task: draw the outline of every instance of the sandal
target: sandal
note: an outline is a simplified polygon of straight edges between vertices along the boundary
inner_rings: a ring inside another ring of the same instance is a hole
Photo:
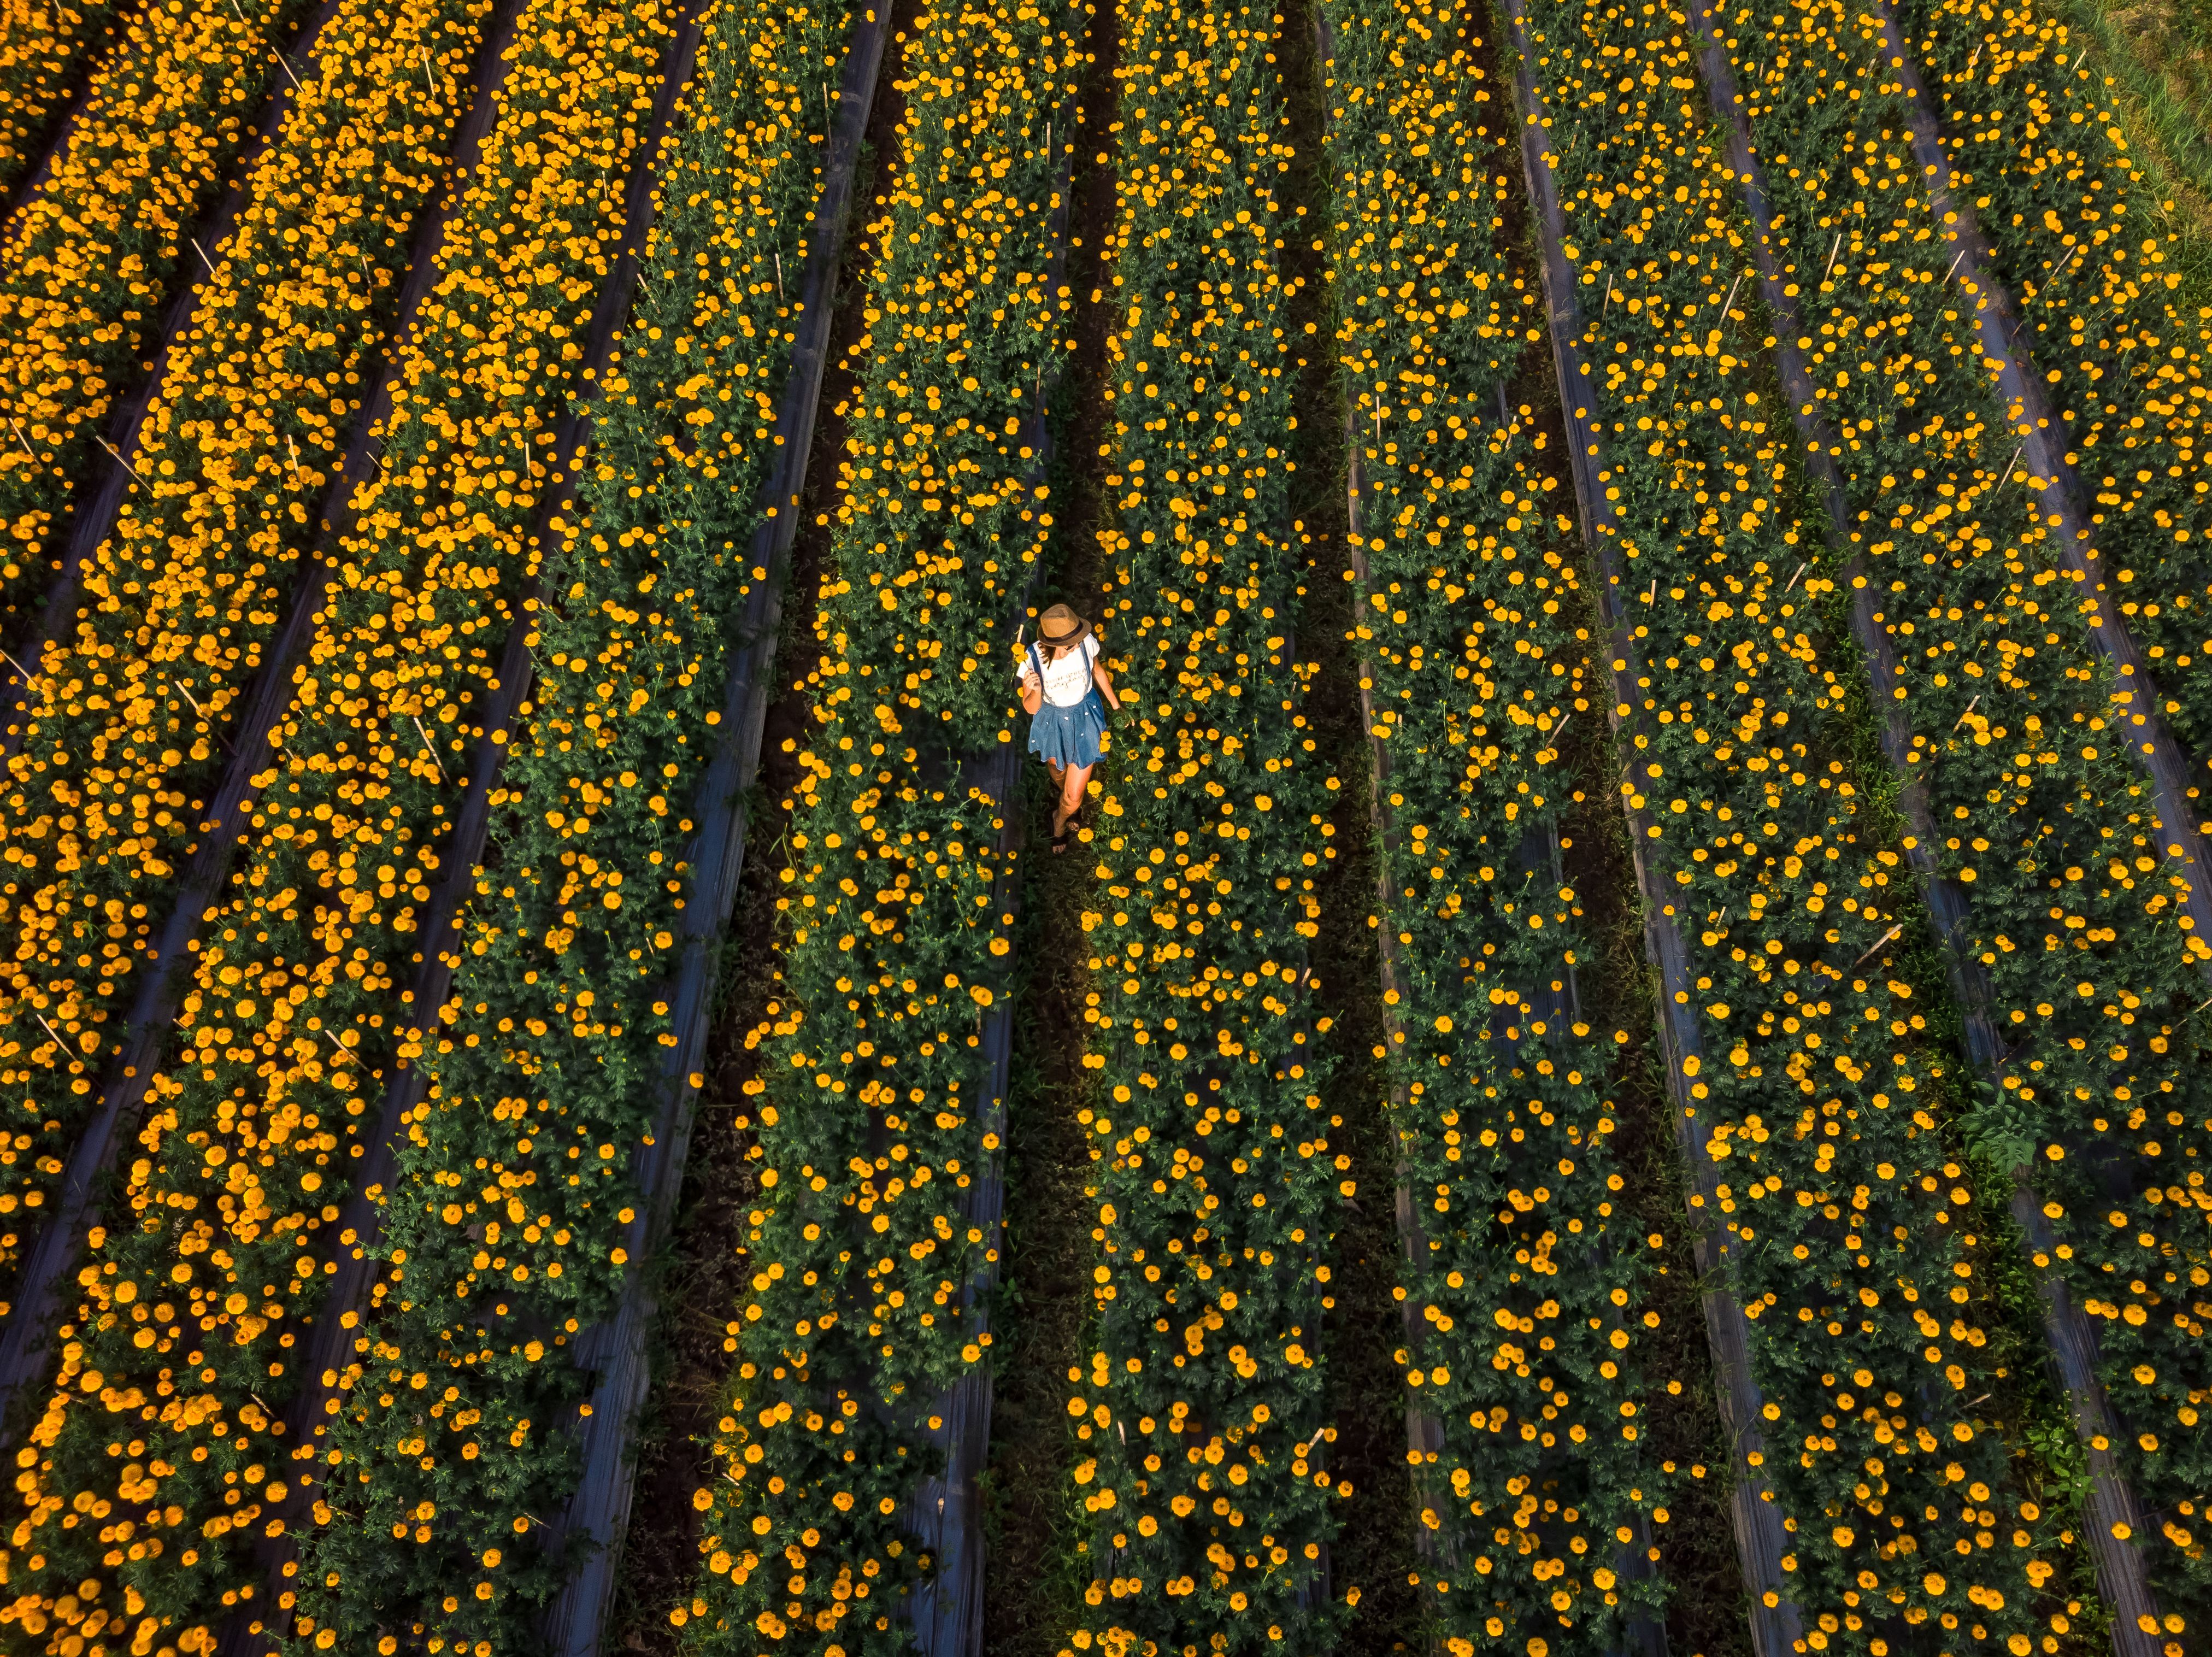
[[[1072,826],[1065,826],[1053,836],[1051,841],[1051,850],[1056,854],[1065,853],[1068,849],[1073,831]]]

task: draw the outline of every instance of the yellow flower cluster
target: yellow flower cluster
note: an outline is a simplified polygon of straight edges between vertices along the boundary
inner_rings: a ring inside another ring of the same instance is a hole
[[[125,1191],[136,1223],[95,1238],[66,1368],[45,1416],[40,1461],[21,1492],[30,1514],[5,1556],[37,1611],[64,1622],[67,1589],[89,1580],[144,1601],[155,1618],[188,1633],[255,1593],[258,1522],[291,1449],[266,1403],[298,1388],[285,1356],[318,1308],[325,1239],[395,1062],[422,1053],[406,1008],[426,947],[419,923],[467,777],[466,750],[503,636],[525,612],[538,554],[530,535],[549,456],[501,455],[501,438],[542,435],[559,417],[582,350],[540,348],[583,332],[622,224],[620,193],[665,27],[657,20],[543,0],[521,17],[490,134],[442,249],[433,296],[407,340],[385,440],[386,476],[366,490],[263,773],[249,855],[214,912]],[[433,0],[414,0],[413,14],[363,4],[351,27],[405,52],[438,18]],[[137,1526],[53,1526],[87,1502],[155,1513]],[[566,240],[555,258],[514,236],[518,220]],[[105,1413],[64,1408],[76,1393],[94,1393]],[[93,1615],[99,1598],[77,1587],[76,1616]]]
[[[1558,813],[1575,789],[1562,754],[1565,727],[1594,707],[1590,601],[1580,579],[1560,448],[1507,393],[1546,354],[1538,279],[1500,235],[1520,166],[1510,102],[1485,76],[1470,15],[1452,18],[1408,1],[1379,10],[1346,2],[1328,5],[1332,295],[1352,451],[1355,625],[1381,798],[1387,1039],[1408,1251],[1396,1290],[1407,1331],[1395,1355],[1422,1425],[1408,1453],[1423,1525],[1435,1535],[1427,1607],[1449,1651],[1525,1651],[1532,1628],[1558,1651],[1610,1649],[1626,1619],[1655,1601],[1649,1528],[1668,1517],[1645,1435],[1646,1236],[1623,1234],[1614,1211],[1616,1107],[1605,1093],[1619,1035],[1597,1033],[1577,1014],[1576,975],[1593,958],[1578,894],[1560,878]]]
[[[769,1648],[890,1650],[902,1591],[926,1579],[938,1562],[902,1525],[901,1511],[941,1464],[941,1393],[987,1363],[990,1340],[963,1304],[991,1244],[969,1212],[999,1145],[974,1117],[989,1081],[981,1020],[1003,990],[1000,880],[1012,879],[999,804],[977,789],[965,762],[1009,740],[1010,645],[1021,600],[1054,523],[1039,456],[1040,389],[1051,387],[1066,347],[1059,261],[1075,80],[1091,9],[1061,0],[959,0],[919,15],[902,41],[892,88],[904,100],[872,245],[828,561],[816,604],[817,655],[805,679],[817,728],[804,750],[780,895],[779,992],[746,1043],[765,1055],[742,1126],[757,1128],[762,1194],[741,1246],[750,1278],[726,1330],[735,1373],[713,1446],[720,1475],[698,1492],[705,1570],[680,1616]]]
[[[44,1203],[63,1151],[112,1059],[122,1022],[237,734],[234,727],[319,533],[320,494],[332,482],[392,332],[412,225],[446,172],[443,158],[465,95],[467,64],[489,9],[485,0],[398,3],[347,4],[327,25],[325,71],[307,82],[248,180],[246,204],[173,356],[131,460],[143,479],[83,570],[86,604],[67,634],[48,645],[21,714],[25,735],[0,796],[0,906],[15,943],[0,984],[0,1074],[12,1133],[33,1136],[0,1179],[0,1261],[20,1253],[16,1221]]]
[[[1990,1337],[1989,1251],[1960,1164],[1947,1151],[1948,1057],[1932,1042],[1900,940],[1914,894],[1902,850],[1854,761],[1852,659],[1839,634],[1848,549],[1821,548],[1798,518],[1786,456],[1794,435],[1760,360],[1775,343],[1762,325],[1732,171],[1711,137],[1684,14],[1620,5],[1579,13],[1548,3],[1532,8],[1532,50],[1559,155],[1567,253],[1584,324],[1577,356],[1595,380],[1591,474],[1618,515],[1607,529],[1622,618],[1616,672],[1644,695],[1615,704],[1629,768],[1621,787],[1655,890],[1682,933],[1704,1055],[1685,1057],[1679,1092],[1703,1154],[1719,1165],[1713,1205],[1692,1195],[1692,1218],[1725,1228],[1753,1331],[1752,1369],[1765,1399],[1771,1480],[1790,1536],[1788,1587],[1813,1641],[1856,1645],[1889,1617],[2019,1652],[2042,1632],[2033,1593],[2053,1573],[2054,1522],[2014,1473],[2007,1377]],[[1816,113],[1799,108],[1795,130],[1818,131]]]
[[[0,202],[21,186],[38,161],[54,128],[64,118],[74,82],[91,58],[105,50],[113,35],[114,0],[0,0]]]
[[[1336,779],[1322,776],[1305,713],[1310,665],[1298,663],[1291,629],[1311,538],[1290,511],[1294,387],[1315,325],[1297,323],[1283,253],[1302,213],[1282,198],[1293,161],[1278,69],[1284,22],[1267,8],[1197,0],[1128,0],[1123,4],[1109,373],[1112,658],[1134,731],[1109,758],[1097,828],[1084,832],[1097,883],[1081,920],[1093,955],[1090,1053],[1108,1109],[1079,1113],[1091,1139],[1096,1343],[1088,1368],[1068,1371],[1091,1581],[1065,1652],[1322,1648],[1341,1613],[1320,1589],[1340,1486],[1331,1472],[1320,1326],[1332,1301],[1326,1247],[1339,1201],[1354,1189],[1328,1137],[1343,1117],[1324,1113],[1305,941],[1318,930],[1317,872],[1336,853],[1321,817]]]
[[[66,146],[32,196],[9,222],[0,268],[0,416],[9,426],[0,457],[0,613],[21,639],[25,611],[57,569],[74,506],[90,493],[79,481],[104,469],[98,435],[121,387],[137,369],[175,287],[206,273],[201,255],[186,241],[249,137],[253,113],[277,69],[272,47],[309,9],[306,0],[270,0],[222,9],[158,0],[131,13],[116,52],[97,70]]]

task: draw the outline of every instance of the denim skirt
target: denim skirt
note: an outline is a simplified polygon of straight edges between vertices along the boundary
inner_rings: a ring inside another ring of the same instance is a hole
[[[1031,721],[1029,751],[1048,763],[1065,768],[1092,765],[1100,758],[1105,725],[1103,701],[1094,685],[1080,703],[1066,708],[1045,702]]]

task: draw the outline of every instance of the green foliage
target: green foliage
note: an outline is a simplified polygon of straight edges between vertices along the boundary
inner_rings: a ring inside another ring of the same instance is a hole
[[[1690,1200],[1692,1221],[1724,1228],[1751,1335],[1751,1369],[1765,1409],[1764,1466],[1790,1538],[1789,1592],[1810,1624],[1853,1650],[1875,1637],[1872,1613],[2026,1642],[2042,1631],[2033,1596],[2055,1569],[2045,1556],[2071,1540],[2020,1486],[1987,1290],[1990,1241],[1961,1224],[1972,1203],[1936,1116],[1954,1059],[1929,1043],[1920,989],[1905,977],[1916,892],[1888,811],[1847,761],[1866,751],[1837,680],[1854,659],[1820,628],[1824,594],[1841,593],[1850,552],[1806,533],[1795,429],[1760,362],[1774,343],[1757,297],[1734,175],[1705,127],[1692,40],[1679,15],[1582,12],[1540,3],[1530,10],[1535,42],[1651,64],[1642,80],[1576,81],[1553,50],[1539,74],[1559,137],[1566,238],[1595,386],[1596,486],[1619,493],[1617,608],[1625,614],[1622,791],[1644,845],[1651,902],[1669,905],[1687,955],[1685,986],[1703,1053],[1680,1085],[1718,1178]],[[1800,88],[1788,148],[1761,132],[1771,172],[1799,168],[1870,244],[1893,233],[1831,179],[1805,170],[1796,149],[1844,125]],[[1930,393],[1926,430],[1946,432],[1986,393],[1969,377]],[[1882,339],[1881,393],[1917,397],[1928,389]],[[1856,393],[1871,383],[1869,338],[1834,383]],[[1983,1556],[1975,1539],[2001,1523],[2008,1550]]]
[[[2140,687],[2115,672],[2088,636],[2081,592],[2013,457],[2019,442],[1972,331],[1972,296],[1943,280],[1953,259],[1930,198],[1869,191],[1857,180],[1910,167],[1905,100],[1865,18],[1804,15],[1749,103],[1759,142],[1773,151],[1778,237],[1785,259],[1830,244],[1835,262],[1816,285],[1801,265],[1817,396],[1842,419],[1838,452],[1876,609],[1901,658],[1899,698],[1943,842],[1938,858],[1972,900],[1964,949],[1985,974],[2003,1060],[1996,1075],[1976,1076],[1967,1139],[2008,1172],[1986,1200],[2002,1209],[2013,1178],[2032,1179],[2053,1244],[2026,1246],[2036,1272],[2059,1271],[2100,1329],[2100,1376],[2124,1426],[2118,1458],[2157,1524],[2144,1543],[2160,1594],[2197,1606],[2212,1587],[2192,1520],[2212,1491],[2212,1461],[2196,1453],[2197,1407],[2212,1380],[2201,1338],[2209,1259],[2191,1187],[2164,1171],[2212,1148],[2198,1005],[2205,949],[2176,917],[2185,880],[2130,753]],[[2128,211],[2136,180],[2106,115],[2064,121],[2064,149],[2035,137],[2055,110],[2089,116],[2105,95],[2058,27],[1991,37],[1984,19],[1951,5],[1908,14],[1943,112],[1955,178],[1997,241],[1996,269],[2021,300],[2086,484],[2118,446],[2129,482],[2107,476],[2095,499],[2100,549],[2120,565],[2118,607],[2173,693],[2191,697],[2189,585],[2197,582],[2188,426],[2174,417],[2194,403],[2196,325],[2169,315],[2155,241],[2122,247],[2100,225]],[[2157,365],[2135,371],[2132,349],[2090,362],[2069,318],[2091,304],[2128,338],[2175,341]],[[2193,700],[2160,704],[2190,735]],[[1738,9],[1739,60],[1750,52],[1751,13]],[[2079,1453],[2052,1464],[2062,1486]]]
[[[438,4],[354,4],[333,17],[320,40],[331,67],[312,98],[296,100],[246,182],[256,200],[219,247],[221,273],[202,282],[187,334],[171,342],[161,393],[142,425],[131,463],[140,479],[82,572],[83,606],[22,699],[21,750],[9,758],[3,795],[10,825],[9,952],[0,1028],[21,1059],[5,1074],[15,1122],[61,1147],[97,1101],[96,1083],[124,1039],[121,1015],[152,959],[234,744],[249,687],[284,624],[321,528],[304,504],[330,480],[358,429],[363,370],[372,378],[394,326],[412,229],[445,172],[440,159],[461,113],[450,96],[427,97],[418,78],[394,89],[385,78],[418,51],[465,64],[488,19],[485,0]],[[82,404],[88,423],[135,370],[163,283],[204,274],[189,248],[181,271],[156,259],[134,211],[113,247],[92,259],[79,233],[106,221],[128,177],[112,155],[73,164],[99,168],[103,197],[40,198],[8,268],[32,290],[9,338],[27,353],[45,326],[82,337],[84,356],[40,361],[39,382]],[[0,472],[0,524],[33,575],[7,562],[0,578],[52,578],[30,549],[48,512],[82,496],[98,452],[82,432],[65,444],[26,396],[9,408],[56,445],[52,473],[18,465]],[[60,1161],[29,1154],[0,1166],[0,1201],[36,1209],[58,1184]],[[93,90],[111,105],[145,66],[134,47],[102,74]],[[208,119],[236,124],[234,83],[223,88]],[[15,1264],[18,1241],[0,1234],[0,1260]],[[9,641],[25,666],[36,647]],[[128,329],[107,313],[131,307]]]

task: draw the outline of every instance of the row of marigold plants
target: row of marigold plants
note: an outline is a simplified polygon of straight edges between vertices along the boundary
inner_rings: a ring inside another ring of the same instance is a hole
[[[1107,371],[1108,646],[1125,707],[1082,850],[1093,881],[1080,917],[1090,975],[1086,1065],[1096,1070],[1086,1198],[1097,1205],[1090,1367],[1068,1373],[1087,1584],[1068,1651],[1270,1652],[1326,1645],[1358,1594],[1331,1590],[1327,1556],[1350,1485],[1334,1475],[1327,1349],[1339,1206],[1353,1191],[1321,1047],[1329,1024],[1307,953],[1322,915],[1316,884],[1337,852],[1326,816],[1334,789],[1309,716],[1312,674],[1296,636],[1313,537],[1292,515],[1298,371],[1320,348],[1284,253],[1307,228],[1290,185],[1283,15],[1194,0],[1127,0],[1121,9]]]
[[[2153,705],[2188,746],[2197,800],[2212,737],[2203,722],[2207,589],[2196,547],[2207,531],[2203,461],[2212,314],[2179,279],[2172,228],[2130,153],[2097,61],[2048,9],[1946,7],[1903,7],[1962,187],[1993,196],[2013,211],[1982,216],[2020,313],[2033,325],[2037,366],[2053,387],[2098,550],[2118,592],[2106,598],[2148,660],[2154,686],[2137,690],[2131,708]],[[2195,1428],[2212,1394],[2203,1338],[2212,1306],[2203,1178],[2190,1163],[2212,1151],[2212,1112],[2203,1100],[2196,1021],[2171,1005],[2148,1015],[2119,1002],[2147,1030],[2113,1040],[2155,1069],[2068,1124],[2076,1159],[2063,1188],[2070,1250],[2055,1251],[2079,1301],[2098,1319],[2104,1378],[2122,1409],[2122,1453],[2155,1532],[2143,1538],[2160,1592],[2199,1630],[2212,1605],[2205,1533],[2212,1468]],[[1980,74],[1975,50],[1994,31],[2019,58]],[[2080,1177],[2109,1159],[2133,1174],[2119,1183]],[[1963,165],[1968,137],[1995,164]]]
[[[1561,815],[1582,797],[1566,729],[1603,730],[1599,622],[1576,549],[1573,496],[1555,436],[1522,398],[1549,362],[1539,279],[1501,229],[1520,196],[1510,94],[1486,69],[1482,12],[1328,5],[1332,299],[1354,473],[1354,623],[1376,761],[1390,1112],[1407,1192],[1401,1374],[1428,1431],[1407,1447],[1428,1555],[1419,1571],[1428,1622],[1452,1653],[1613,1650],[1628,1618],[1656,1611],[1667,1576],[1652,1569],[1676,1465],[1660,1462],[1646,1434],[1655,1374],[1644,1355],[1660,1236],[1637,1230],[1614,1140],[1624,1123],[1613,1092],[1627,1033],[1595,1028],[1583,1012],[1597,954],[1580,894],[1564,875]]]
[[[2212,1123],[2191,1017],[2211,956],[2184,910],[2191,873],[2175,855],[2131,753],[2144,712],[2163,716],[2201,757],[2192,619],[2203,583],[2189,542],[2202,532],[2194,450],[2205,318],[2179,309],[2162,242],[2128,229],[2135,172],[2104,92],[2061,23],[1988,6],[1920,8],[1904,29],[1937,92],[1948,195],[1859,186],[1851,168],[1899,181],[1920,174],[1906,137],[1916,102],[1875,16],[1808,5],[1770,42],[1747,12],[1727,12],[1734,61],[1776,64],[1750,76],[1753,128],[1794,169],[1775,192],[1785,244],[1796,260],[1815,392],[1850,437],[1844,468],[1862,549],[1904,668],[1899,694],[1945,839],[1942,861],[1971,899],[1966,951],[1984,974],[2004,1052],[2001,1074],[1977,1078],[1971,1132],[1994,1179],[2028,1179],[2052,1240],[2028,1250],[2034,1268],[2060,1276],[2098,1331],[2098,1375],[2123,1430],[2112,1448],[2151,1520],[2139,1546],[2166,1606],[2157,1634],[2176,1636],[2203,1613],[2208,1583],[2200,1532],[2212,1471],[2192,1430],[2212,1383],[2202,1337],[2209,1306],[2202,1176],[2189,1178]],[[2008,475],[2028,411],[2003,406],[1971,319],[1991,303],[2027,321],[2019,340],[2058,411],[2105,595],[2081,593],[2034,495],[2051,481]],[[1944,216],[1968,198],[1996,252],[1981,283],[1957,277]],[[2136,636],[2155,681],[2114,673],[2084,624],[2100,608]],[[1834,256],[1816,283],[1806,267],[1826,239]],[[1831,88],[1848,81],[1861,94],[1847,107]]]
[[[24,186],[70,112],[79,82],[115,38],[115,21],[121,8],[111,0],[88,0],[88,3],[58,3],[12,15],[0,46],[0,201],[7,199]]]
[[[979,786],[1012,730],[1016,643],[1056,521],[1042,454],[1042,410],[1067,350],[1068,290],[1056,279],[1073,100],[1091,9],[1062,0],[955,0],[922,9],[894,40],[888,90],[898,112],[866,246],[870,257],[832,494],[818,520],[828,542],[800,688],[809,705],[777,886],[775,993],[744,1045],[759,1057],[738,1123],[750,1136],[756,1190],[739,1246],[748,1277],[726,1325],[732,1373],[708,1450],[715,1476],[696,1492],[701,1567],[693,1599],[673,1611],[690,1648],[709,1652],[888,1654],[910,1648],[909,1610],[939,1570],[921,1490],[945,1471],[945,1392],[988,1368],[991,1339],[969,1301],[994,1240],[971,1216],[1000,1148],[985,1126],[993,1082],[983,1024],[1010,990],[1003,896],[1018,873],[1005,801]]]
[[[101,432],[159,338],[172,296],[205,273],[209,249],[194,248],[191,238],[234,174],[270,91],[283,83],[277,52],[315,9],[308,0],[275,0],[220,9],[163,3],[117,9],[119,37],[97,65],[50,169],[8,222],[0,257],[0,414],[10,425],[0,472],[0,631],[20,657],[31,644],[37,605],[60,566],[78,506],[96,492],[79,484],[107,470]],[[74,50],[58,32],[71,15],[97,30],[102,9],[52,6],[24,21],[24,117],[61,93]]]
[[[550,455],[540,445],[575,390],[581,348],[547,352],[539,342],[581,335],[611,268],[624,178],[638,149],[669,28],[658,16],[543,0],[520,17],[487,138],[444,237],[428,297],[410,324],[381,432],[384,476],[364,489],[335,555],[341,569],[319,601],[283,720],[258,740],[270,751],[236,871],[204,921],[176,1031],[166,1040],[122,1191],[78,1278],[84,1298],[62,1328],[56,1382],[20,1460],[23,1517],[8,1538],[21,1625],[127,1620],[138,1637],[191,1650],[233,1611],[259,1623],[267,1560],[325,1447],[294,1443],[285,1411],[308,1385],[294,1349],[321,1314],[336,1221],[402,1063],[431,1064],[430,1010],[410,1006],[426,953],[455,946],[422,929],[432,883],[444,884],[482,718],[509,630],[561,631],[538,596]],[[360,1587],[389,1606],[409,1550],[389,1547]],[[348,19],[368,64],[398,19]],[[416,1355],[374,1316],[356,1351]],[[519,752],[500,796],[512,821],[532,781]],[[563,613],[586,594],[574,581],[556,591]],[[559,258],[544,258],[539,236],[568,236]],[[322,1590],[340,1594],[348,1575],[326,1569]],[[541,692],[538,729],[562,700]]]
[[[1796,434],[1771,368],[1772,320],[1759,301],[1735,171],[1709,127],[1692,27],[1682,10],[1620,5],[1575,13],[1535,4],[1528,31],[1565,210],[1565,251],[1595,392],[1593,478],[1618,509],[1598,538],[1617,601],[1622,785],[1651,889],[1681,935],[1700,1053],[1681,1058],[1678,1107],[1704,1120],[1703,1154],[1719,1165],[1713,1198],[1692,1192],[1691,1221],[1724,1233],[1746,1317],[1767,1447],[1748,1475],[1769,1484],[1784,1513],[1784,1586],[1814,1648],[1875,1649],[1897,1620],[1960,1648],[2027,1650],[2067,1630],[2045,1588],[2072,1563],[2069,1503],[2044,1489],[2005,1306],[1993,1294],[2004,1193],[1980,1196],[1959,1150],[1972,1084],[1944,1041],[1944,993],[1911,957],[1919,906],[1884,774],[1862,761],[1869,710],[1844,607],[1856,571],[1790,455]],[[1809,99],[1791,115],[1795,137],[1818,129],[1826,112]],[[1882,180],[1867,192],[1887,212],[1903,190]],[[1955,421],[1956,385],[1929,401]],[[1886,512],[1911,495],[1890,476]]]
[[[541,1648],[541,1619],[576,1562],[560,1514],[580,1473],[576,1427],[592,1405],[577,1347],[637,1286],[641,1154],[653,1144],[668,1085],[696,1089],[700,1076],[668,1077],[687,906],[702,899],[695,859],[706,817],[732,806],[707,795],[708,769],[733,732],[732,686],[746,598],[772,573],[752,561],[799,319],[795,283],[829,141],[822,81],[844,55],[859,9],[765,0],[708,12],[695,67],[655,165],[655,214],[617,361],[602,378],[575,503],[561,503],[530,628],[538,671],[526,730],[508,746],[450,996],[418,1039],[426,1083],[382,1203],[380,1249],[391,1265],[313,1455],[327,1467],[288,1612],[291,1644],[497,1654]],[[641,113],[655,89],[647,77],[623,106]],[[647,26],[608,11],[599,26],[623,32]]]
[[[198,295],[127,461],[139,479],[82,569],[82,608],[36,660],[0,805],[7,970],[0,990],[0,1078],[17,1154],[0,1168],[0,1262],[13,1276],[75,1138],[118,1060],[125,1026],[240,734],[240,716],[322,534],[324,501],[393,343],[415,226],[448,172],[447,150],[469,93],[468,64],[489,21],[487,0],[441,0],[441,3],[347,3],[328,22],[317,68],[244,183],[245,202]],[[112,250],[76,243],[70,258],[108,277]],[[39,372],[91,385],[88,368],[50,356]]]

